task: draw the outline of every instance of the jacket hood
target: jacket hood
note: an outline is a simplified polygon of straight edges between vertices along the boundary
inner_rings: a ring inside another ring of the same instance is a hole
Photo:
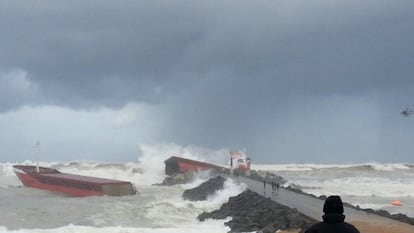
[[[343,214],[344,210],[343,208],[343,204],[341,199],[340,196],[329,196],[325,201],[323,209],[323,212],[326,214]]]

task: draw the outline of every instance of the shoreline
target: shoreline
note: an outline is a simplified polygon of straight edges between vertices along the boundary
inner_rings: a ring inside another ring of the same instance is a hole
[[[367,213],[376,215],[380,216],[394,220],[404,223],[409,224],[414,226],[414,217],[410,217],[405,214],[401,213],[397,213],[393,214],[385,210],[381,209],[376,210],[371,208],[360,208],[357,204],[356,206],[346,202],[343,203],[344,207],[354,208],[352,209],[363,211]],[[305,195],[322,200],[325,200],[327,197],[325,195],[317,196],[303,191],[299,188],[293,188],[289,186],[285,188],[285,189],[301,194]]]
[[[375,224],[367,222],[364,222],[355,221],[351,222],[348,222],[354,225],[361,233],[407,233],[411,231],[413,229],[408,229],[402,226],[390,225],[392,226],[381,224]],[[278,233],[299,233],[303,230],[301,229],[290,229],[286,230],[280,230],[276,232]]]
[[[391,213],[386,210],[382,209],[362,208],[360,206],[351,204],[347,202],[343,202],[344,207],[348,207],[357,210],[391,219],[412,225],[414,225],[414,216],[411,217],[405,214],[400,212],[396,213]],[[258,170],[251,170],[255,176],[253,177],[240,174],[246,178],[252,178],[258,181],[263,181],[267,183],[265,184],[270,184],[274,181],[282,184],[287,183],[287,180],[283,177],[274,172]],[[313,194],[305,192],[301,189],[301,186],[293,183],[286,187],[280,187],[287,190],[300,194],[304,195],[324,201],[328,196],[324,195],[317,196]]]
[[[401,214],[393,215],[383,210],[375,211],[371,209],[363,209],[345,202],[343,206],[353,211],[347,212],[345,221],[352,223],[355,222],[357,227],[363,229],[361,232],[368,233],[380,232],[381,233],[403,233],[414,232],[414,219]],[[301,190],[288,188],[283,188],[277,196],[271,198],[275,201],[292,209],[296,209],[319,222],[321,220],[323,203],[326,198],[326,196],[317,197],[311,194],[305,193]],[[246,183],[249,189],[253,190],[261,194],[263,187],[263,182],[249,180],[249,178],[240,176],[235,179],[241,182]],[[266,194],[269,190],[271,185],[266,185],[267,190]]]
[[[352,221],[348,223],[350,223],[356,226],[359,231],[365,233],[404,233],[413,232],[413,227],[407,227],[407,225],[400,224],[396,223],[395,224],[375,223],[363,221]]]
[[[254,227],[246,230],[267,230],[265,232],[274,232],[270,230],[277,225],[280,227],[278,233],[293,233],[302,232],[310,225],[294,224],[289,224],[287,219],[281,224],[276,224],[273,220],[265,223],[262,219],[272,220],[268,212],[263,216],[259,217],[261,214],[255,210],[256,208],[264,210],[261,204],[267,207],[271,205],[270,203],[262,203],[259,198],[255,205],[248,210],[243,209],[244,204],[235,204],[235,208],[229,207],[231,205],[230,200],[219,209],[212,212],[199,215],[199,220],[208,218],[217,219],[222,219],[231,216],[233,220],[226,223],[235,233],[243,227]],[[356,226],[361,232],[368,233],[401,233],[414,232],[414,219],[402,214],[391,214],[384,210],[363,209],[358,206],[355,206],[345,202],[343,205],[358,212],[352,211],[352,215],[347,216],[346,221]],[[249,182],[251,187],[247,189],[253,191],[263,190],[263,182],[265,178],[258,179],[255,177],[250,180],[248,176],[241,175],[236,177],[231,177],[227,176],[226,178],[234,179],[240,182]],[[289,190],[293,194],[307,196],[310,198],[322,201],[327,197],[323,195],[318,197],[312,194],[306,193],[296,187],[295,188],[289,187],[281,189],[283,195],[293,201],[292,197],[288,195]],[[309,216],[313,216],[315,222],[321,221],[318,214],[314,212],[319,210],[320,206],[311,209],[313,212]],[[297,210],[294,205],[289,207],[289,204],[285,204],[275,201],[293,210]],[[240,203],[249,203],[254,199],[249,194],[248,201],[245,200]],[[208,190],[213,191],[217,188],[205,187],[201,194]],[[314,203],[316,202],[306,203],[311,201],[305,198],[305,201],[299,209],[305,205]],[[248,213],[248,219],[244,219],[244,215],[239,213]],[[265,200],[272,200],[265,196],[258,193]],[[237,200],[240,196],[229,198]],[[291,215],[284,213],[280,217]],[[269,211],[276,215],[275,210]],[[294,219],[298,219],[299,216],[295,216]],[[211,180],[205,182],[210,184]],[[271,184],[267,179],[266,183]],[[309,213],[308,210],[302,213]],[[288,226],[293,228],[283,228]],[[306,227],[300,229],[297,227]]]

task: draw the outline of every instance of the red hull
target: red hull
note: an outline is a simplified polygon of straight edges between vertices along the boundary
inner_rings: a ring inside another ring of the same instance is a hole
[[[167,175],[170,175],[174,173],[181,172],[194,171],[211,170],[217,172],[221,172],[228,173],[230,169],[212,164],[207,163],[193,160],[174,156],[172,157],[171,157],[165,161],[166,166],[166,170],[165,171]]]
[[[87,196],[92,196],[109,195],[113,196],[130,195],[136,194],[136,190],[130,182],[106,179],[63,173],[51,168],[41,168],[39,172],[36,171],[36,167],[30,166],[15,165],[14,168],[16,174],[23,184],[28,187],[36,188],[50,191],[63,193],[72,196],[82,197]]]
[[[81,197],[88,196],[95,196],[104,195],[104,193],[103,192],[91,191],[83,189],[80,189],[63,186],[47,184],[48,183],[42,183],[37,180],[30,175],[18,173],[16,173],[18,177],[25,186],[40,189],[56,192],[64,193],[73,196]]]

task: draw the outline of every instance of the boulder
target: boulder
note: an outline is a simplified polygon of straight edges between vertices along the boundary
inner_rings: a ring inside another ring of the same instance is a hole
[[[228,202],[222,205],[220,209],[210,212],[204,212],[197,217],[201,222],[208,218],[217,219],[224,219],[231,216],[233,218],[224,224],[230,227],[231,232],[244,232],[261,231],[264,233],[273,233],[278,230],[295,229],[306,229],[317,221],[300,213],[296,210],[283,205],[279,204],[252,191],[247,190],[235,197],[230,197]]]
[[[218,190],[219,190],[223,189],[225,180],[222,176],[218,176],[214,178],[212,178],[195,188],[186,190],[184,191],[182,196],[185,200],[196,201],[206,200],[208,195],[210,195],[214,193]]]
[[[190,171],[189,172],[181,173],[182,172],[176,173],[174,173],[164,178],[164,179],[161,184],[157,184],[155,185],[170,186],[178,184],[183,184],[188,183],[194,179],[195,173]]]

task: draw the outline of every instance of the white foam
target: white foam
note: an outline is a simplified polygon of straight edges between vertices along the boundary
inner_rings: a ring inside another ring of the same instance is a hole
[[[122,227],[118,226],[106,227],[98,227],[84,226],[70,225],[62,227],[51,229],[28,229],[10,230],[0,225],[0,233],[53,233],[57,232],[62,233],[123,233],[186,233],[190,232],[195,233],[227,233],[230,229],[224,226],[224,220],[208,220],[203,222],[186,223],[179,227],[158,227],[152,228],[130,227]]]
[[[340,195],[347,198],[349,203],[360,206],[363,208],[384,209],[395,213],[399,212],[411,216],[414,214],[414,182],[413,167],[402,163],[390,163],[386,164],[371,162],[371,163],[347,165],[290,164],[260,166],[259,168],[278,174],[288,180],[289,184],[296,184],[305,192],[313,194],[317,196],[323,195],[327,196],[332,195]],[[405,200],[404,207],[395,209],[389,207],[389,203],[396,199]]]
[[[374,169],[380,171],[386,171],[403,170],[408,170],[411,168],[405,164],[401,163],[391,163],[385,164],[374,162],[370,162],[372,163],[367,163]]]
[[[410,214],[414,212],[413,194],[414,190],[414,178],[412,166],[401,163],[384,164],[372,162],[363,164],[279,164],[261,165],[253,164],[252,169],[270,171],[282,176],[292,183],[302,186],[304,191],[317,195],[330,195],[337,194],[348,197],[355,203],[365,207],[370,206],[377,208],[382,206],[395,198],[406,198],[408,204],[404,206]],[[172,155],[219,164],[225,164],[225,160],[228,159],[228,150],[210,150],[191,146],[183,147],[173,144],[165,144],[163,145],[140,145],[141,154],[137,162],[121,163],[104,163],[92,161],[53,162],[41,161],[39,165],[47,167],[54,167],[64,172],[115,179],[131,181],[137,186],[138,190],[152,190],[151,185],[162,181],[165,176],[165,166],[164,161]],[[209,176],[208,173],[202,173],[190,184],[173,187],[156,190],[155,201],[148,204],[147,218],[165,219],[167,225],[162,227],[168,227],[177,222],[185,224],[203,211],[213,210],[228,200],[230,196],[236,195],[243,191],[245,187],[226,181],[224,190],[219,191],[213,195],[209,196],[207,201],[191,202],[182,200],[180,192],[185,189],[192,188],[207,180]],[[15,175],[11,163],[1,163],[0,168],[0,187],[13,187],[22,185]],[[73,229],[82,229],[75,225],[63,230]],[[21,164],[36,164],[32,161],[25,161]],[[171,192],[176,192],[176,196],[170,196]],[[373,196],[382,198],[368,198]]]
[[[196,187],[205,182],[209,179],[212,178],[212,174],[211,172],[207,170],[208,171],[200,171],[196,173],[193,179],[194,180],[189,181],[189,182],[184,184],[180,184],[181,188],[184,189],[191,189]]]
[[[272,171],[276,171],[274,172],[281,171],[311,171],[316,169],[331,168],[346,168],[355,166],[359,166],[360,165],[352,164],[302,164],[253,164],[252,163],[251,168],[255,170]]]
[[[321,195],[333,195],[337,194],[346,195],[353,196],[351,195],[360,196],[377,196],[388,197],[392,198],[410,195],[414,192],[414,184],[407,184],[397,181],[384,178],[362,177],[345,177],[347,178],[328,179],[324,180],[312,181],[303,182],[299,181],[295,183],[304,187],[303,190],[318,196]],[[315,187],[319,187],[316,190]],[[310,187],[309,189],[305,187]]]
[[[211,150],[206,148],[191,146],[181,146],[172,143],[170,144],[143,144],[139,145],[140,155],[137,159],[137,162],[121,163],[116,166],[109,166],[114,163],[108,163],[92,161],[72,161],[68,162],[40,161],[38,165],[46,167],[54,167],[62,172],[113,179],[125,180],[133,182],[136,185],[146,186],[161,182],[165,177],[165,166],[164,161],[172,156],[177,156],[211,163],[224,166],[228,158],[228,149]],[[14,176],[11,164],[2,164],[2,172],[0,175],[10,176]],[[28,165],[36,165],[34,161],[26,160],[19,164]],[[100,166],[106,164],[107,166]]]
[[[242,192],[246,190],[246,185],[242,183],[240,184],[235,183],[232,179],[227,179],[224,184],[224,189],[218,191],[212,195],[207,197],[207,201],[209,205],[213,204],[216,206],[213,208],[217,208],[228,201],[229,197],[234,196],[236,196]]]
[[[21,185],[21,184],[19,180],[15,174],[13,170],[13,164],[7,163],[3,163],[1,164],[0,165],[0,187],[5,188],[12,187],[16,187]]]
[[[216,164],[222,164],[219,162],[224,162],[226,158],[228,158],[228,149],[215,150],[211,150],[204,148],[192,146],[183,147],[176,144],[143,144],[138,146],[141,151],[141,155],[138,159],[140,165],[144,171],[145,176],[147,183],[153,184],[161,182],[165,176],[165,168],[164,161],[172,156],[177,156],[200,161],[208,162]]]

